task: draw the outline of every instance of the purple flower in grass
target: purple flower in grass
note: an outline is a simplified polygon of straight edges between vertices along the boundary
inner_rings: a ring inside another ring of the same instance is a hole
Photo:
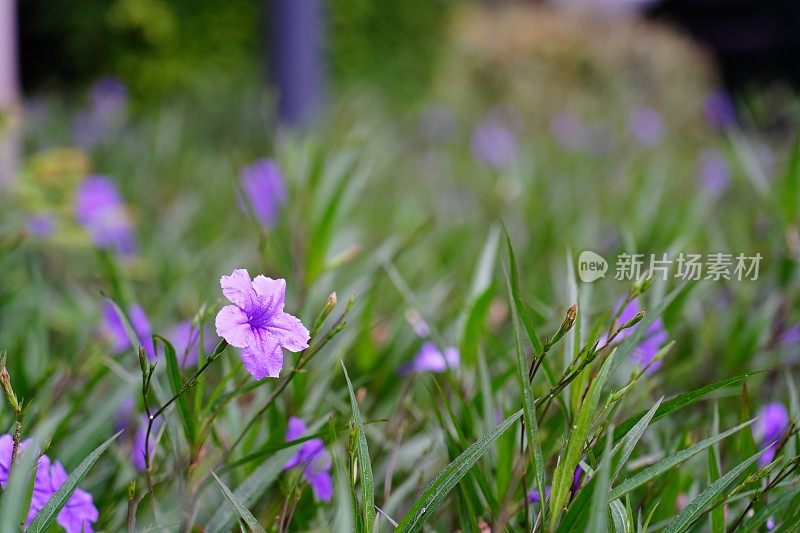
[[[779,402],[765,404],[759,412],[758,417],[752,428],[754,438],[760,443],[760,446],[769,448],[759,458],[758,462],[759,466],[765,466],[773,461],[778,442],[788,428],[789,424],[789,416],[788,412],[783,404]]]
[[[575,470],[573,476],[573,480],[570,487],[570,491],[573,497],[581,487],[582,468],[578,465]],[[529,502],[534,502],[538,503],[541,502],[541,496],[538,490],[534,489],[528,493],[527,497]],[[551,486],[545,486],[545,497],[549,498],[551,491]]]
[[[414,359],[409,363],[401,368],[401,374],[432,372],[435,373],[441,373],[450,368],[456,368],[459,366],[460,356],[458,349],[454,347],[447,347],[442,351],[433,342],[424,342]]]
[[[129,254],[135,252],[136,244],[131,222],[122,198],[117,188],[109,178],[95,175],[86,178],[76,191],[75,206],[75,213],[77,221],[86,229],[95,245],[101,248],[113,250],[121,254]]]
[[[103,324],[102,331],[104,336],[112,343],[114,350],[118,353],[131,347],[131,342],[123,323],[114,305],[107,301],[103,310]],[[154,362],[156,358],[151,338],[152,334],[150,323],[143,309],[137,303],[129,307],[127,311],[128,319],[140,345],[144,346],[149,360]]]
[[[726,159],[719,151],[712,149],[706,149],[698,155],[699,177],[703,188],[707,193],[713,197],[717,197],[723,193],[728,188],[731,179],[730,172]]]
[[[655,372],[663,365],[663,361],[653,361],[658,352],[668,339],[666,330],[661,318],[656,318],[645,332],[640,342],[631,355],[631,359],[642,368],[647,368],[646,373],[651,374]],[[632,300],[622,311],[617,321],[618,327],[630,321],[639,313],[640,309],[637,300]],[[640,323],[622,331],[614,338],[614,342],[619,342],[631,335],[642,324]],[[606,342],[605,336],[599,342],[600,347]],[[615,314],[622,303],[620,301],[615,307]]]
[[[29,233],[38,237],[46,237],[52,234],[56,228],[56,219],[52,214],[46,213],[38,213],[30,216],[27,220],[26,227]]]
[[[307,482],[311,485],[315,500],[329,502],[332,497],[331,459],[321,439],[315,438],[302,443],[299,450],[284,466],[284,471],[298,467],[302,468],[302,473]],[[286,441],[292,441],[303,437],[307,432],[307,428],[304,422],[296,417],[290,417],[285,437]]]
[[[516,138],[512,131],[497,120],[490,119],[478,125],[474,130],[471,139],[471,149],[475,157],[480,161],[494,168],[505,168],[512,164],[517,157],[518,149]]]
[[[189,320],[177,324],[172,330],[169,336],[175,350],[179,365],[183,368],[191,367],[196,365],[199,357],[200,329]],[[210,354],[214,349],[218,341],[218,338],[211,328],[203,328],[203,350],[206,355]]]
[[[276,163],[270,159],[263,158],[242,169],[241,182],[246,201],[255,216],[264,227],[273,228],[277,222],[278,216],[287,199],[287,194],[282,174]],[[239,203],[244,208],[244,202]]]
[[[301,351],[308,347],[310,335],[299,319],[284,311],[286,284],[285,279],[274,279],[259,275],[252,279],[246,269],[237,269],[229,276],[222,276],[220,282],[223,294],[234,305],[227,305],[220,310],[215,320],[217,333],[231,345],[242,349],[241,356],[244,366],[254,378],[278,377],[283,367],[283,348],[295,352]]]
[[[634,108],[630,113],[628,123],[631,134],[636,141],[642,145],[650,147],[658,144],[662,140],[664,133],[664,124],[661,115],[654,109],[650,107],[645,106]]]
[[[26,527],[31,523],[38,513],[67,479],[68,475],[60,461],[53,461],[46,455],[41,455],[38,459],[36,474],[28,514],[26,520]],[[94,505],[92,495],[78,487],[74,492],[56,518],[57,523],[64,528],[67,533],[93,533],[93,523],[97,521],[99,516],[98,510]],[[0,486],[5,488],[8,482],[13,444],[13,439],[11,435],[5,434],[0,437]],[[29,446],[29,441],[23,441],[20,445],[20,452]]]
[[[735,123],[736,119],[736,111],[734,102],[729,93],[722,90],[714,90],[707,95],[704,106],[705,118],[709,125],[719,129],[723,129]]]

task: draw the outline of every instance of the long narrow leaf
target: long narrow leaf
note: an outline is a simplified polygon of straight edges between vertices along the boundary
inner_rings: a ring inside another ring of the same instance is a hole
[[[367,533],[371,533],[375,518],[374,493],[372,469],[367,443],[365,427],[350,379],[343,361],[342,366],[347,383],[350,396],[353,421],[355,423],[357,431],[356,442],[360,476],[360,481],[362,492],[362,508],[364,531]]]
[[[663,399],[662,396],[654,405],[631,429],[620,442],[622,446],[622,453],[612,476],[611,477],[612,482],[616,479],[624,466],[627,462],[635,447],[643,435],[646,429],[656,413]]]
[[[750,425],[754,421],[750,420],[715,436],[699,442],[679,452],[668,457],[632,476],[616,487],[611,490],[610,496],[610,500],[622,497],[629,492],[649,481],[657,477],[682,462],[701,452],[705,449]]]
[[[665,530],[665,533],[681,533],[689,529],[692,524],[707,511],[708,506],[730,486],[737,478],[742,473],[760,457],[767,450],[761,450],[741,463],[710,485],[685,507],[682,512],[670,522]]]
[[[167,364],[167,374],[169,379],[170,389],[173,395],[177,395],[182,387],[180,370],[175,349],[169,341],[160,335],[154,335],[154,337],[161,341],[164,345]],[[185,436],[190,444],[194,441],[196,430],[194,419],[191,415],[187,399],[185,394],[179,396],[176,401],[182,424],[185,432]]]
[[[465,475],[469,472],[472,467],[493,445],[500,436],[523,415],[524,410],[520,409],[470,446],[440,472],[417,499],[398,525],[397,531],[404,533],[419,531],[428,518],[434,515],[446,496]]]
[[[258,523],[256,519],[246,506],[242,504],[235,495],[220,479],[214,472],[210,472],[220,486],[225,497],[230,503],[237,513],[245,522],[252,532],[257,533],[266,533],[263,527]]]

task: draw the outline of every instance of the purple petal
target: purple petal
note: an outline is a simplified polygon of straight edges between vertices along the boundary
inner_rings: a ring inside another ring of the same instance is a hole
[[[277,341],[260,329],[255,334],[255,341],[251,343],[241,351],[241,359],[246,370],[256,379],[262,379],[268,377],[278,377],[283,367],[283,353],[281,348]]]
[[[304,476],[311,486],[315,499],[319,501],[329,502],[332,497],[332,479],[329,471],[327,470],[314,471],[310,470],[304,471]]]
[[[653,146],[659,143],[663,137],[664,131],[663,119],[657,111],[646,106],[633,109],[629,116],[629,128],[632,135],[636,141],[645,146]]]
[[[247,311],[255,306],[256,296],[250,276],[246,269],[235,269],[230,276],[221,276],[220,283],[223,294],[229,301]]]
[[[753,436],[763,444],[767,444],[780,438],[789,426],[789,415],[785,406],[779,402],[772,402],[763,406],[759,412],[758,418],[753,427]]]
[[[289,418],[289,419],[285,436],[285,441],[292,441],[302,437],[306,432],[307,428],[304,422],[298,417],[293,416]]]
[[[218,335],[226,340],[230,345],[240,348],[245,348],[254,341],[254,335],[247,314],[240,308],[234,305],[229,305],[222,308],[217,315],[215,321],[216,331]]]
[[[259,304],[265,307],[272,312],[278,312],[283,310],[285,301],[286,283],[285,279],[273,279],[262,275],[258,275],[253,279],[252,286],[259,298]]]
[[[290,351],[297,352],[308,348],[308,342],[310,338],[310,333],[303,325],[299,319],[290,314],[281,312],[277,314],[271,319],[269,324],[266,329],[277,341],[280,345]]]
[[[415,373],[428,372],[439,373],[443,372],[449,368],[454,368],[458,366],[459,360],[459,354],[457,349],[453,347],[448,347],[443,354],[436,345],[431,342],[425,342],[422,346],[412,362],[400,371],[406,373],[410,372]]]

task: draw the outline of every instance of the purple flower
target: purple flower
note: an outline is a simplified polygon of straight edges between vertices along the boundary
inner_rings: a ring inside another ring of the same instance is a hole
[[[90,101],[92,110],[96,113],[103,116],[111,118],[115,118],[125,113],[128,102],[128,92],[126,87],[120,79],[112,76],[108,76],[99,79],[93,84],[90,90]]]
[[[57,516],[56,522],[63,527],[67,533],[91,533],[93,529],[92,524],[98,520],[99,513],[93,502],[92,495],[78,487]],[[45,454],[39,460],[31,505],[31,510],[36,507],[35,515],[47,502],[50,498],[66,481],[68,476],[64,468],[59,461],[52,462]],[[29,515],[29,522],[34,518]]]
[[[800,344],[800,322],[782,332],[779,338],[779,342],[782,346],[791,347]]]
[[[538,490],[534,489],[528,493],[527,497],[529,502],[534,502],[538,503],[541,502],[541,496]],[[545,498],[549,498],[551,492],[551,488],[549,485],[545,487]]]
[[[242,169],[242,186],[245,197],[253,213],[262,225],[267,228],[275,227],[281,209],[287,201],[287,194],[282,174],[276,163],[270,159],[263,158],[258,160],[253,164]],[[243,208],[243,202],[239,202]]]
[[[752,430],[754,438],[758,441],[762,447],[767,447],[767,451],[760,456],[758,462],[759,466],[765,466],[773,460],[777,446],[777,442],[783,435],[789,425],[789,415],[784,405],[779,402],[772,402],[763,406],[759,413]]]
[[[661,318],[656,318],[645,332],[641,341],[632,354],[630,358],[642,368],[647,368],[646,373],[651,375],[663,365],[663,361],[653,361],[658,352],[667,340],[667,333]],[[640,310],[637,300],[633,300],[622,310],[616,324],[620,326],[633,319]],[[632,334],[642,324],[640,323],[622,331],[614,338],[615,342],[621,341]],[[606,342],[605,336],[598,341],[601,346]],[[615,315],[619,307],[622,302],[615,305]]]
[[[655,146],[662,140],[664,133],[664,126],[662,116],[654,109],[648,106],[636,107],[630,112],[628,122],[630,132],[636,141],[645,146]]]
[[[75,209],[76,219],[88,232],[97,247],[114,250],[121,254],[129,254],[135,251],[136,245],[131,222],[120,194],[113,182],[107,177],[95,175],[86,178],[79,187],[76,193]]]
[[[64,483],[68,476],[64,468],[59,461],[52,462],[47,455],[43,455],[38,458],[36,474],[26,524],[26,528],[53,495]],[[98,520],[99,514],[97,509],[94,505],[91,494],[79,488],[77,488],[57,516],[56,521],[69,533],[93,532],[92,524]],[[8,480],[13,444],[13,437],[7,434],[0,436],[0,486],[6,487]],[[29,441],[25,441],[20,444],[20,451],[24,449],[29,445]]]
[[[499,122],[493,119],[489,119],[480,124],[474,129],[471,139],[471,150],[477,159],[490,166],[497,168],[505,168],[512,164],[517,157],[518,150],[516,138],[510,130]]]
[[[104,304],[102,333],[111,342],[115,352],[119,353],[131,347],[130,339],[114,305],[108,301]],[[127,313],[131,326],[138,339],[140,345],[144,346],[149,360],[154,362],[156,358],[151,339],[152,333],[150,323],[143,309],[137,303],[128,308]]]
[[[550,123],[550,129],[553,136],[561,146],[568,149],[575,150],[586,147],[589,142],[590,133],[589,129],[579,117],[570,112],[561,112],[552,117]]]
[[[303,475],[312,488],[316,500],[328,502],[332,496],[331,459],[321,439],[315,438],[302,443],[299,450],[284,466],[284,470],[301,466]],[[290,417],[285,437],[286,442],[299,439],[307,432],[307,428],[303,421],[296,417]]]
[[[242,349],[241,356],[244,365],[254,378],[278,377],[283,367],[283,348],[296,352],[307,348],[310,335],[299,319],[284,311],[286,283],[284,279],[272,279],[259,274],[252,281],[246,269],[237,269],[229,276],[222,276],[220,282],[224,296],[235,305],[223,306],[215,320],[217,333],[231,345]]]
[[[196,365],[199,357],[199,328],[193,325],[191,321],[187,320],[179,324],[173,328],[169,336],[174,346],[179,364],[183,368],[191,367]],[[215,347],[218,340],[212,329],[206,327],[203,330],[203,350],[205,354],[211,353]]]
[[[401,374],[430,372],[437,373],[441,373],[450,368],[457,368],[459,365],[460,355],[458,349],[454,347],[448,347],[441,351],[433,342],[424,342],[412,362],[404,366],[401,370]]]
[[[698,157],[699,171],[699,176],[703,188],[707,193],[713,197],[717,197],[723,193],[728,187],[731,179],[730,172],[726,159],[719,151],[712,149],[707,149],[700,153]]]
[[[769,517],[766,522],[766,527],[768,531],[772,531],[776,526],[776,523],[773,517]]]
[[[734,102],[728,93],[722,90],[714,90],[709,93],[706,98],[704,108],[706,120],[710,126],[720,129],[723,129],[735,123],[736,119],[736,111]]]
[[[46,237],[50,235],[55,231],[56,225],[56,219],[52,214],[46,213],[39,213],[32,215],[28,218],[26,226],[29,233],[38,237]]]
[[[131,463],[136,470],[142,472],[146,470],[146,463],[145,459],[146,449],[145,445],[147,434],[148,419],[146,415],[142,415],[136,429],[133,439],[131,454]],[[149,457],[151,461],[155,452],[155,435],[160,426],[160,420],[155,418],[151,431],[149,443]]]

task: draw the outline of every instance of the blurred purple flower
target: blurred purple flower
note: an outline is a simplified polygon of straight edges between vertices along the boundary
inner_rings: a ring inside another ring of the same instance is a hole
[[[223,306],[216,318],[216,328],[218,335],[224,338],[232,346],[242,348],[241,357],[244,365],[254,378],[278,377],[283,367],[283,348],[296,352],[307,348],[310,335],[299,319],[284,311],[286,284],[285,279],[272,279],[259,274],[252,281],[246,269],[237,269],[229,276],[222,276],[220,282],[224,296],[235,305]]]
[[[767,520],[765,525],[768,531],[772,531],[776,526],[776,523],[773,517],[769,517]]]
[[[192,324],[191,319],[180,323],[172,329],[169,338],[172,342],[179,363],[182,368],[192,367],[196,365],[199,357],[199,343],[200,331],[198,327]],[[212,353],[219,339],[211,328],[207,327],[203,329],[203,350],[205,354]]]
[[[590,131],[586,124],[577,116],[570,112],[561,112],[552,117],[550,123],[550,129],[553,136],[562,147],[573,150],[584,148],[589,144]]]
[[[26,529],[39,512],[66,480],[68,476],[64,468],[59,461],[52,462],[47,455],[40,455],[38,461],[30,505],[26,521]],[[92,524],[97,521],[99,514],[97,509],[94,505],[91,494],[81,489],[77,488],[57,516],[56,521],[69,533],[93,532]],[[0,486],[5,488],[8,482],[13,444],[13,438],[10,434],[0,435]],[[29,445],[29,441],[23,441],[20,445],[20,452]]]
[[[301,466],[303,475],[312,488],[316,500],[328,502],[332,496],[331,459],[324,447],[324,443],[319,437],[307,441],[300,445],[300,449],[284,466],[284,471]],[[307,433],[307,428],[304,422],[296,417],[290,417],[285,437],[286,442],[299,439]]]
[[[719,151],[712,149],[706,149],[698,155],[699,173],[700,180],[704,190],[713,197],[718,197],[728,188],[731,179],[730,172],[726,159]]]
[[[712,126],[719,129],[723,129],[735,123],[736,119],[736,111],[734,102],[730,95],[726,92],[722,90],[713,90],[707,95],[704,106],[705,116],[707,123]]]
[[[789,416],[788,412],[783,404],[779,402],[773,402],[765,405],[760,410],[756,421],[753,426],[752,432],[755,439],[759,442],[762,447],[767,447],[767,451],[762,454],[759,458],[758,463],[761,467],[765,466],[773,460],[775,452],[777,448],[777,442],[788,428],[789,424]]]
[[[662,116],[653,108],[646,106],[643,106],[632,109],[629,115],[628,122],[630,133],[637,142],[642,145],[651,147],[656,145],[661,142],[664,134],[664,125]]]
[[[573,480],[570,487],[570,493],[574,496],[581,487],[581,479],[583,472],[581,466],[577,465],[573,475]],[[528,493],[527,497],[529,502],[541,502],[541,496],[538,490],[534,489]],[[549,498],[551,491],[551,486],[549,485],[545,487],[545,496]]]
[[[782,332],[779,338],[779,343],[784,346],[789,347],[795,346],[800,344],[800,322]]]
[[[112,77],[104,77],[95,82],[90,89],[88,106],[76,114],[71,125],[72,135],[75,143],[85,149],[91,149],[111,136],[120,125],[127,113],[128,95],[126,87],[119,79]]]
[[[75,214],[78,221],[88,232],[94,243],[100,248],[111,249],[121,254],[129,254],[135,251],[136,245],[131,222],[122,198],[113,182],[107,177],[97,175],[87,177],[79,187],[76,193],[75,206]]]
[[[52,214],[46,213],[39,213],[32,215],[28,218],[26,226],[29,233],[38,237],[46,237],[50,235],[55,231],[56,225],[56,219]]]
[[[148,419],[146,415],[142,415],[136,428],[133,438],[131,453],[131,463],[136,470],[142,472],[146,470],[147,466],[145,459],[146,449],[145,445],[147,434]],[[149,442],[149,457],[151,461],[155,452],[155,437],[160,425],[160,419],[154,419]]]
[[[479,161],[496,168],[506,168],[514,162],[518,154],[518,148],[515,135],[505,126],[495,119],[488,119],[480,124],[474,129],[471,139],[471,149],[473,154]]]
[[[432,372],[435,373],[441,373],[450,368],[456,368],[459,366],[460,356],[458,349],[454,347],[448,347],[441,351],[433,342],[424,342],[414,359],[409,363],[401,368],[401,374]]]
[[[652,362],[658,352],[668,339],[666,330],[661,318],[656,318],[645,332],[641,341],[632,354],[631,359],[642,368],[647,368],[646,374],[654,374],[663,364],[663,360]],[[633,319],[640,310],[637,300],[632,300],[622,311],[617,321],[618,327]],[[640,323],[622,331],[614,338],[614,342],[619,342],[631,335],[642,324]],[[615,315],[623,301],[619,301],[615,307]],[[607,341],[604,335],[599,342],[601,346]]]
[[[103,318],[102,333],[112,344],[114,350],[118,353],[131,347],[131,342],[123,323],[111,301],[106,301],[103,310]],[[153,349],[151,338],[152,334],[150,323],[145,312],[137,303],[128,308],[127,313],[131,326],[140,344],[145,347],[148,360],[155,361],[156,355]]]
[[[245,201],[240,201],[240,206],[245,210],[247,204],[255,216],[264,227],[271,228],[276,224],[281,210],[287,200],[287,193],[281,171],[274,161],[265,157],[242,169],[241,178]]]
[[[115,412],[115,431],[122,431],[128,429],[136,420],[135,416],[136,412],[136,403],[133,397],[128,395],[123,397],[120,401]]]

